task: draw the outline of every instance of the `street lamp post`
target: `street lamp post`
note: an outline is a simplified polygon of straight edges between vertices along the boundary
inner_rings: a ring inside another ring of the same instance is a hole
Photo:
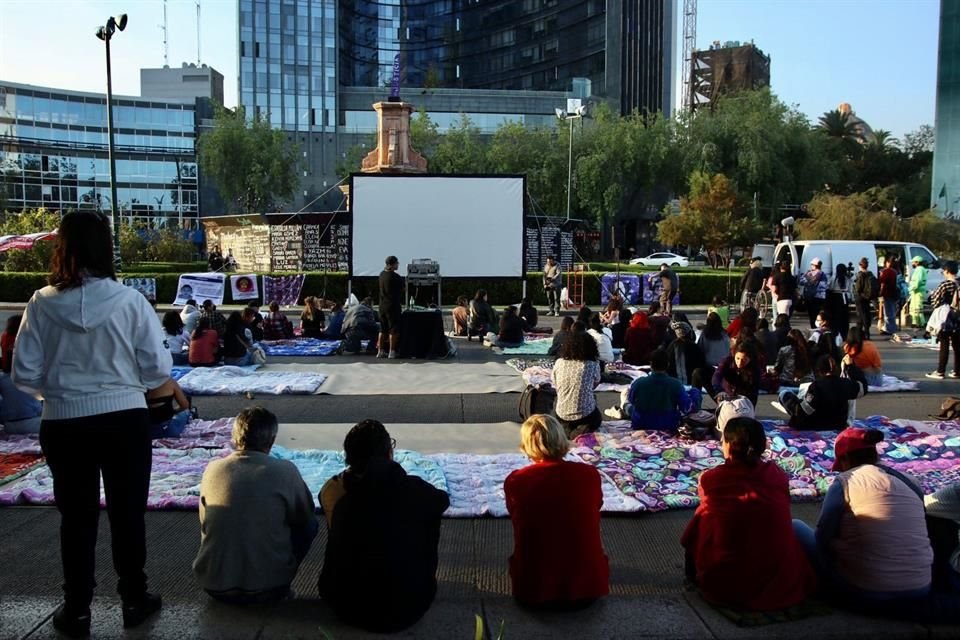
[[[586,110],[585,106],[579,106],[571,113],[559,108],[555,109],[556,116],[561,120],[566,120],[569,124],[568,172],[566,212],[566,218],[568,222],[570,219],[572,184],[572,149],[573,121],[576,119],[582,119]]]
[[[110,41],[116,30],[124,31],[127,23],[127,14],[122,14],[116,17],[110,17],[104,26],[98,28],[95,35],[105,43],[106,61],[107,93],[107,114],[108,156],[110,168],[111,210],[111,221],[114,250],[114,263],[117,270],[121,269],[120,246],[120,233],[117,206],[116,171],[112,107],[112,82],[110,48]]]

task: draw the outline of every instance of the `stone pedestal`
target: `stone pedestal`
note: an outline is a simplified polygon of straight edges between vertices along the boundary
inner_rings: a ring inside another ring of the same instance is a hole
[[[378,146],[363,159],[361,169],[365,173],[426,173],[428,161],[410,146],[410,118],[413,108],[410,103],[400,102],[377,102],[373,106],[378,116]]]

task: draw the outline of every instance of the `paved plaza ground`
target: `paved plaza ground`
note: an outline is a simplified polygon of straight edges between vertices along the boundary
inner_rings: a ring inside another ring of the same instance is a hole
[[[439,592],[433,607],[419,623],[396,637],[441,639],[473,638],[475,615],[485,619],[490,639],[504,621],[504,638],[959,638],[960,625],[931,627],[861,617],[842,612],[757,628],[741,628],[731,623],[683,586],[680,535],[693,510],[673,510],[659,513],[603,517],[601,529],[611,568],[611,596],[584,611],[571,614],[536,614],[518,608],[511,600],[506,560],[513,546],[509,519],[448,519],[443,522],[440,545]],[[200,541],[196,512],[148,512],[148,572],[151,587],[165,598],[162,613],[141,628],[127,632],[121,628],[119,600],[115,593],[106,516],[102,516],[97,558],[98,585],[93,610],[93,638],[350,638],[371,637],[339,624],[315,594],[326,534],[322,530],[294,583],[297,598],[274,606],[239,609],[219,604],[207,598],[194,582],[190,566]],[[421,396],[259,396],[252,401],[241,397],[198,397],[194,399],[204,419],[235,415],[244,406],[258,402],[276,413],[282,424],[279,442],[293,448],[332,448],[342,441],[346,425],[371,416],[396,427],[394,434],[403,446],[431,451],[517,452],[519,429],[501,423],[517,420],[518,394],[430,395],[426,389]],[[57,637],[49,619],[61,596],[57,514],[50,507],[0,508],[0,639]],[[920,392],[876,394],[858,402],[858,414],[923,419],[936,410],[945,395],[960,395],[960,380],[933,381],[922,377],[935,367],[936,352],[884,343],[879,344],[888,374],[919,381]],[[505,360],[474,342],[456,341],[460,352],[445,365]],[[813,524],[818,504],[794,504],[794,515]],[[761,396],[759,416],[775,417],[768,397]],[[616,403],[617,393],[599,393],[601,407]],[[323,362],[317,358],[276,358],[288,362]],[[339,361],[373,362],[372,357],[335,358]],[[0,306],[0,323],[15,308]],[[558,318],[544,318],[542,324],[560,325]],[[376,361],[388,368],[398,362]],[[702,323],[702,312],[690,319]]]

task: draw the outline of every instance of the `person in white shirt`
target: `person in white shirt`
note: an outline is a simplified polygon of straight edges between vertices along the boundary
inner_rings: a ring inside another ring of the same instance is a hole
[[[613,362],[615,358],[613,350],[611,336],[607,334],[610,330],[602,326],[599,314],[593,314],[590,319],[590,327],[587,332],[596,342],[598,350],[601,370],[608,364]]]
[[[174,366],[188,366],[188,357],[190,338],[190,334],[186,333],[184,325],[180,315],[175,311],[169,311],[164,314],[162,322],[164,330],[164,343],[170,352]]]
[[[116,281],[110,220],[98,212],[80,211],[64,215],[57,233],[49,285],[35,292],[27,305],[16,341],[12,378],[17,387],[43,400],[40,444],[53,477],[54,498],[61,516],[61,555],[64,571],[65,602],[53,613],[53,626],[69,636],[89,635],[95,570],[94,563],[100,503],[100,474],[110,520],[113,555],[125,627],[135,627],[161,607],[160,597],[147,592],[144,513],[149,489],[152,453],[145,393],[169,381],[172,361],[153,308],[139,292]]]
[[[180,313],[180,317],[184,326],[183,330],[188,336],[193,334],[194,331],[201,316],[201,313],[195,300],[189,298]]]

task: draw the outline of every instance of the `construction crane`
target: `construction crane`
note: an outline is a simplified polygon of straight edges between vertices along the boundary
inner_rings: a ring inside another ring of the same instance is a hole
[[[691,88],[692,72],[692,58],[696,43],[697,11],[697,0],[683,0],[683,70],[683,100],[681,109],[686,110],[690,109],[692,102]]]

